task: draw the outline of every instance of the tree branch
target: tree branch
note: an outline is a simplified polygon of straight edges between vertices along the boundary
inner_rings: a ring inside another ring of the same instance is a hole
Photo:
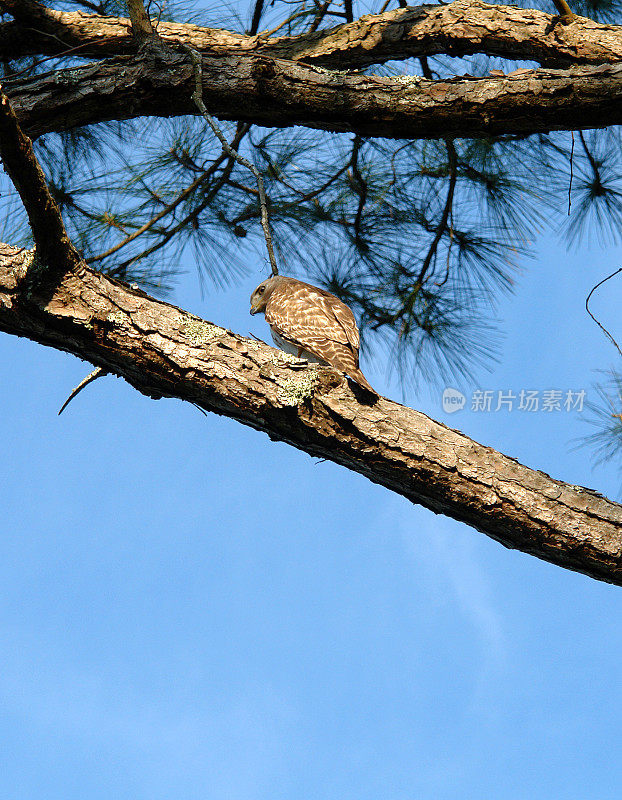
[[[573,64],[611,63],[622,60],[622,39],[619,26],[601,24],[575,15],[571,24],[559,25],[559,17],[537,10],[487,4],[477,0],[457,0],[449,4],[397,9],[380,14],[366,15],[357,20],[326,30],[308,32],[297,36],[263,40],[261,35],[249,36],[218,29],[160,21],[157,34],[168,44],[183,43],[203,53],[221,56],[256,54],[311,63],[334,69],[360,69],[389,60],[444,54],[455,56],[483,53],[514,59],[534,60],[544,65],[561,67]],[[20,22],[0,24],[0,58],[8,59],[31,55],[59,54],[70,47],[80,46],[79,55],[100,58],[134,53],[135,47],[129,19],[90,15],[83,12],[62,12],[28,1],[0,0],[0,4]]]
[[[309,453],[336,462],[436,512],[461,520],[508,546],[605,581],[622,585],[622,507],[587,489],[557,481],[397,403],[382,398],[373,406],[361,405],[345,377],[329,367],[311,366],[256,341],[246,339],[123,285],[85,267],[77,273],[67,273],[51,298],[20,294],[20,283],[33,254],[0,244],[0,330],[70,352],[120,376],[149,397],[179,397],[236,420]]]
[[[575,16],[568,4],[565,0],[553,0],[553,3],[559,12],[561,18],[564,23],[568,24],[573,21]]]
[[[59,209],[51,195],[42,170],[35,156],[30,139],[22,132],[9,102],[0,85],[0,158],[6,171],[16,188],[27,213],[37,251],[40,266],[45,265],[45,278],[54,281],[66,270],[74,268],[81,261],[67,234]]]
[[[150,39],[155,35],[155,31],[152,25],[143,3],[142,0],[127,0],[127,4],[131,22],[133,36],[137,41],[142,42]]]
[[[431,81],[424,78],[403,76],[395,78],[336,73],[305,64],[247,56],[228,59],[204,56],[202,60],[203,94],[213,116],[269,126],[304,125],[315,128],[391,138],[429,138],[476,137],[593,128],[622,123],[622,64],[580,67],[563,70],[517,70],[508,76],[468,77]],[[61,131],[102,121],[127,119],[145,115],[169,116],[198,113],[191,98],[194,87],[192,68],[185,55],[163,52],[158,61],[139,55],[4,83],[22,127],[33,137],[52,131]]]

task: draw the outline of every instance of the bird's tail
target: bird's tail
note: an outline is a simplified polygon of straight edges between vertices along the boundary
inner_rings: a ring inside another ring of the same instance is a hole
[[[380,397],[378,393],[369,383],[359,368],[354,369],[350,369],[349,373],[353,380],[360,386],[372,394],[376,397]]]

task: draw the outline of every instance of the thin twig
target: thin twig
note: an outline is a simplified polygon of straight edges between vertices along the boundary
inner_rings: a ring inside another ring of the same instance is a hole
[[[277,179],[285,186],[299,195],[300,195],[300,198],[294,202],[284,205],[285,208],[305,202],[317,196],[322,193],[328,188],[344,173],[349,169],[349,162],[344,166],[342,167],[323,184],[319,188],[307,193],[306,193],[299,189],[286,179],[280,174],[277,175]]]
[[[592,313],[589,308],[589,302],[592,295],[600,286],[621,272],[622,272],[622,267],[606,277],[593,287],[586,299],[586,303],[585,304],[586,310],[590,316],[602,330],[616,348],[622,357],[622,351],[614,338]]]
[[[98,378],[108,374],[103,368],[98,367],[78,384],[71,393],[58,412],[59,417],[73,399],[89,384]]]
[[[34,61],[28,66],[19,71],[11,73],[11,81],[31,71],[47,61],[63,58],[79,50],[87,48],[92,45],[92,42],[84,42],[74,47],[68,48],[49,56],[46,56]],[[65,44],[59,37],[45,31],[32,28],[25,28],[24,31],[31,31],[45,37],[55,39],[63,45]],[[102,37],[99,43],[107,41],[114,41],[114,37]],[[83,56],[86,58],[89,56]]]
[[[309,25],[308,33],[315,32],[323,20],[328,11],[330,4],[331,0],[326,0],[323,4],[319,5],[318,6],[316,2],[317,10],[316,15],[310,26]]]
[[[602,186],[602,182],[599,169],[599,165],[591,152],[587,144],[583,131],[579,131],[579,135],[584,151],[592,169],[595,181],[599,187]]]
[[[255,176],[260,196],[261,216],[261,221],[267,248],[272,274],[277,276],[278,270],[274,253],[268,214],[268,205],[263,178],[259,170],[249,161],[238,153],[235,149],[230,146],[219,127],[208,111],[203,101],[202,94],[202,63],[200,54],[192,48],[186,45],[181,45],[182,49],[189,53],[192,62],[195,81],[195,89],[192,98],[202,115],[218,139],[227,154],[249,170]]]
[[[231,171],[235,162],[234,158],[230,157],[228,162],[222,174],[210,190],[205,199],[174,227],[166,232],[161,240],[154,245],[118,265],[117,269],[122,270],[141,259],[147,257],[165,246],[176,234],[190,223],[194,223],[198,218],[201,212],[208,207],[220,189],[227,183]]]
[[[445,275],[442,281],[436,283],[436,286],[440,287],[446,284],[448,280],[450,272],[450,259],[454,238],[454,230],[453,207],[450,214],[449,243],[447,251],[446,262],[446,270]]]
[[[445,142],[447,149],[449,164],[450,180],[446,200],[441,219],[437,227],[434,238],[431,244],[416,281],[418,288],[423,282],[423,280],[431,264],[441,239],[444,234],[447,227],[447,223],[452,209],[454,193],[457,180],[457,155],[454,144],[450,139],[446,139]]]
[[[274,34],[293,21],[298,18],[308,16],[310,12],[307,10],[303,10],[301,11],[295,12],[277,26],[269,30],[261,32],[261,38],[268,38],[274,35]]]

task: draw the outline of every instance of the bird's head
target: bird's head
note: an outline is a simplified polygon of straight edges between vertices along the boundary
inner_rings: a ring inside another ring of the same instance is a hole
[[[250,314],[253,315],[258,313],[265,312],[267,303],[271,294],[279,283],[280,276],[272,276],[261,283],[253,292],[250,299]]]

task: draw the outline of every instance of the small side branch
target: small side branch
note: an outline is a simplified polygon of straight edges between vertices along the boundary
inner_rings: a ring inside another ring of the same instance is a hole
[[[437,249],[442,237],[447,229],[447,225],[452,211],[454,194],[457,180],[457,153],[452,139],[446,139],[445,142],[448,156],[449,176],[449,182],[445,205],[433,239],[417,279],[416,283],[418,287],[421,286],[428,271],[436,255]]]
[[[132,27],[133,34],[136,40],[142,42],[151,39],[156,33],[154,29],[144,6],[142,0],[127,0],[127,4]]]
[[[0,157],[6,171],[16,188],[26,210],[40,262],[46,266],[46,275],[51,271],[60,276],[80,263],[80,256],[72,244],[66,231],[61,214],[49,190],[45,177],[34,152],[31,140],[22,132],[8,98],[4,93],[0,84]]]
[[[195,88],[191,98],[221,144],[225,152],[243,166],[250,170],[256,179],[259,193],[261,210],[261,222],[271,267],[272,275],[278,275],[278,269],[274,252],[268,214],[268,205],[263,178],[260,171],[250,162],[233,149],[224,136],[218,125],[208,111],[203,101],[202,76],[202,63],[201,56],[198,52],[187,45],[182,45],[183,49],[189,54],[192,62],[195,82]]]
[[[593,287],[586,299],[585,305],[587,313],[600,328],[617,349],[622,357],[622,350],[612,335],[600,322],[592,313],[589,307],[589,302],[594,292],[603,284],[620,273],[622,271],[622,267],[621,267],[606,277]]]
[[[575,17],[566,0],[553,0],[553,3],[558,11],[563,22],[567,24],[573,21]]]
[[[109,374],[100,367],[98,367],[77,385],[63,404],[58,413],[59,417],[68,405],[85,387],[98,378],[107,374]]]

